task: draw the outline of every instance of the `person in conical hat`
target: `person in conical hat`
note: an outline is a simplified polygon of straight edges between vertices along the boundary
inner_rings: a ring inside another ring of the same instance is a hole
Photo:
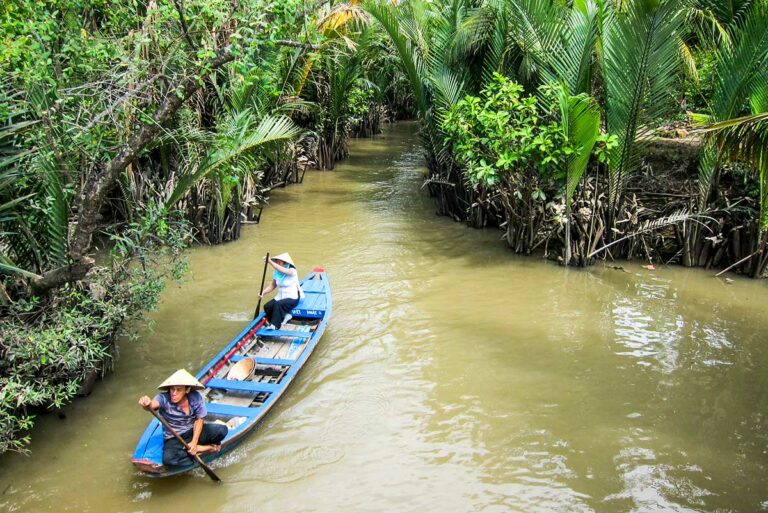
[[[184,369],[179,369],[156,388],[163,390],[167,390],[173,386],[181,386],[190,387],[194,390],[201,390],[205,388],[197,379]]]
[[[167,430],[164,431],[163,464],[171,466],[187,465],[191,462],[190,455],[199,455],[220,450],[220,444],[229,430],[225,425],[204,422],[207,411],[203,397],[198,391],[205,388],[197,379],[184,369],[179,369],[157,387],[162,391],[152,399],[143,395],[139,400],[139,405],[145,409],[158,411],[173,429],[178,434],[188,443],[189,451]]]
[[[290,319],[290,313],[304,296],[299,282],[298,271],[290,255],[286,252],[269,259],[268,264],[274,268],[272,280],[261,292],[260,298],[276,289],[278,294],[264,305],[264,309],[267,319],[266,329],[273,329],[278,328]]]

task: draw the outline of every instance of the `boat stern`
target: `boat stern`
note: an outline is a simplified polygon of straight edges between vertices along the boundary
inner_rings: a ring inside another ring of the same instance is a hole
[[[132,462],[136,468],[140,471],[150,475],[158,476],[164,474],[166,470],[165,466],[154,461],[149,460],[145,459],[140,459],[132,458]]]

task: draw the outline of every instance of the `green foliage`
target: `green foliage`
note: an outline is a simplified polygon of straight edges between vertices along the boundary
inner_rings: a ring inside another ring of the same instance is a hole
[[[716,147],[725,155],[729,156],[733,161],[729,166],[735,176],[741,175],[742,179],[747,183],[749,195],[758,199],[759,212],[757,216],[760,232],[768,231],[768,107],[764,107],[762,112],[717,123],[707,127],[708,137],[714,143],[707,146],[712,149]],[[747,164],[746,169],[742,169],[740,163]]]
[[[448,111],[442,125],[442,129],[457,161],[466,167],[468,177],[474,181],[496,186],[504,175],[534,172],[545,180],[562,179],[566,156],[576,151],[569,143],[556,116],[558,105],[555,93],[551,88],[542,87],[540,96],[524,96],[522,86],[496,73],[491,84],[485,89],[480,97],[467,96]],[[542,191],[535,191],[538,199]]]
[[[47,307],[36,322],[30,323],[23,316],[26,311],[37,311],[41,306],[35,300],[19,302],[0,328],[0,417],[0,452],[10,449],[22,449],[29,439],[25,436],[17,437],[17,433],[31,427],[33,412],[58,408],[69,402],[88,373],[95,370],[103,373],[111,364],[112,340],[125,318],[131,312],[151,306],[155,303],[160,286],[155,280],[139,284],[130,282],[116,283],[103,276],[104,281],[91,281],[91,291],[103,287],[103,297],[95,298],[93,294],[78,287],[68,286],[58,291],[54,304],[55,308]]]
[[[178,201],[194,186],[211,189],[218,202],[203,201],[220,217],[229,204],[239,205],[247,181],[252,191],[280,143],[296,137],[300,130],[283,114],[290,113],[276,68],[264,63],[281,53],[276,41],[296,36],[296,16],[304,15],[297,0],[186,0],[182,2],[102,0],[19,0],[0,4],[0,187],[0,363],[0,450],[23,449],[33,413],[62,405],[71,398],[86,373],[108,369],[114,338],[126,319],[154,306],[166,275],[178,277],[185,267],[177,263],[178,253],[190,239],[188,223],[165,206],[169,196]],[[83,279],[49,291],[45,297],[33,297],[30,282],[62,270],[99,250],[94,247],[81,248],[85,255],[72,250],[84,209],[77,208],[81,197],[93,198],[93,190],[82,188],[109,167],[147,126],[157,126],[153,118],[174,94],[186,97],[178,85],[191,80],[200,87],[194,101],[170,110],[159,136],[140,142],[119,176],[110,176],[108,190],[96,204],[93,241],[101,246],[109,236],[110,254],[100,253],[101,267],[92,268]],[[216,56],[235,56],[231,65],[213,67]],[[201,211],[193,206],[184,213],[194,217]],[[240,209],[235,207],[233,218],[239,221]]]
[[[607,131],[617,137],[617,144],[609,159],[610,181],[609,185],[610,217],[618,214],[628,179],[639,169],[642,146],[640,142],[650,129],[650,121],[662,116],[673,108],[674,102],[670,95],[679,74],[679,42],[676,34],[681,31],[684,20],[682,7],[679,2],[667,0],[656,2],[633,2],[628,5],[626,11],[619,11],[607,19],[603,44],[603,51],[606,95],[605,106]]]
[[[768,23],[768,1],[758,0],[744,14],[744,21],[735,22],[733,29],[733,46],[724,45],[716,51],[712,62],[714,82],[712,97],[703,113],[696,117],[702,124],[719,123],[726,123],[748,114],[757,114],[768,110],[768,41],[768,32],[764,29]],[[718,167],[720,163],[720,153],[709,144],[702,150],[699,168],[699,192],[698,205],[701,212],[705,210],[718,177]],[[751,153],[747,150],[741,153]]]
[[[416,4],[411,2],[396,5],[392,3],[379,0],[371,0],[365,4],[366,11],[374,17],[389,36],[392,44],[400,59],[400,65],[411,87],[411,92],[420,119],[426,119],[428,112],[428,100],[425,90],[426,72],[423,55],[423,47],[418,44],[426,45],[423,40],[418,40],[413,32],[418,19],[418,9],[410,9]],[[426,23],[421,26],[426,30],[431,26]]]
[[[180,278],[187,265],[181,258],[189,230],[177,214],[169,215],[157,204],[148,209],[148,215],[112,237],[114,242],[109,266],[93,268],[85,280],[61,288],[44,301],[36,297],[20,300],[10,305],[4,312],[4,321],[0,326],[0,441],[0,452],[7,450],[24,450],[30,438],[25,432],[32,426],[35,413],[62,407],[73,398],[86,377],[93,372],[102,374],[111,368],[115,341],[126,321],[155,308],[167,277]]]
[[[250,158],[259,147],[292,139],[298,136],[300,131],[289,118],[282,116],[266,116],[257,123],[252,112],[245,110],[223,120],[214,139],[216,149],[210,152],[194,172],[182,176],[167,202],[170,207],[183,197],[192,185],[207,176],[216,173],[222,186],[219,188],[228,195],[232,186],[239,183],[238,175],[244,175],[247,170],[253,168],[247,165],[252,162]],[[228,201],[222,201],[222,208],[227,205]]]
[[[360,123],[369,111],[373,100],[375,96],[375,91],[371,88],[365,88],[357,86],[352,88],[347,97],[347,107],[350,118],[350,123],[353,124]]]
[[[716,52],[710,49],[698,49],[695,53],[695,60],[697,68],[697,79],[686,78],[681,87],[682,91],[687,103],[686,107],[688,111],[697,112],[705,112],[709,107],[707,102],[711,100],[714,92],[715,77],[716,71],[715,65],[716,61]]]

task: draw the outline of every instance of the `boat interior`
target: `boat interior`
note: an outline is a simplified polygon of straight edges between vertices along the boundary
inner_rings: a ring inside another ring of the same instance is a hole
[[[206,384],[206,389],[202,392],[208,404],[218,404],[254,408],[262,405],[271,393],[275,391],[290,368],[306,348],[310,336],[320,323],[320,319],[293,318],[276,330],[259,330],[257,335],[243,345],[213,376]],[[209,411],[215,412],[216,408],[209,407]],[[224,415],[224,421],[230,416]]]
[[[306,295],[278,329],[265,329],[263,320],[246,333],[234,347],[213,365],[201,381],[207,386],[202,392],[207,404],[209,421],[226,423],[231,430],[250,418],[258,417],[264,406],[271,402],[272,395],[282,389],[284,380],[291,369],[303,355],[325,315],[327,297],[325,286],[318,274],[306,281],[301,285]]]

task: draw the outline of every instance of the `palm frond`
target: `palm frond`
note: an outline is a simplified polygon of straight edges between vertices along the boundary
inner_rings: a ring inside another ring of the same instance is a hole
[[[765,70],[768,65],[768,32],[764,29],[768,24],[768,9],[765,1],[756,1],[743,21],[735,22],[734,33],[735,44],[733,48],[723,47],[716,55],[715,89],[709,114],[712,124],[738,118],[745,112],[751,97],[753,113],[764,104],[768,89],[768,76]],[[704,210],[718,174],[716,170],[719,165],[719,153],[708,145],[703,148],[698,170],[699,178],[699,193],[698,204],[700,209]]]
[[[0,274],[2,273],[21,276],[28,278],[35,279],[40,279],[41,276],[30,271],[24,269],[14,264],[14,262],[5,255],[0,252]]]
[[[378,21],[390,38],[400,58],[400,63],[411,87],[415,103],[421,118],[426,118],[428,107],[422,77],[423,62],[417,46],[406,34],[406,29],[411,28],[408,32],[413,33],[413,29],[403,20],[398,16],[398,6],[394,6],[381,0],[369,0],[363,5],[367,12]]]
[[[727,28],[727,22],[718,18],[709,6],[701,5],[693,5],[688,8],[686,17],[688,23],[696,37],[696,39],[704,45],[712,45],[716,48],[723,46],[731,48],[733,43],[731,35]]]
[[[294,48],[286,51],[281,54],[279,59],[276,73],[281,82],[280,91],[280,96],[290,96],[294,95],[296,90],[302,88],[303,84],[297,85],[297,80],[302,74],[308,58],[305,48]]]
[[[187,144],[207,145],[211,143],[213,136],[211,132],[196,126],[186,123],[181,123],[178,127],[163,132],[156,137],[146,146],[146,150],[150,150],[170,145],[174,145],[181,146]]]
[[[660,218],[649,220],[640,225],[636,230],[593,251],[586,258],[591,258],[614,245],[637,236],[657,230],[664,227],[680,223],[686,221],[705,217],[700,214],[694,214],[687,210],[682,209],[667,216]]]
[[[614,211],[617,207],[629,177],[639,166],[639,155],[638,140],[648,133],[648,119],[661,117],[672,103],[669,92],[674,84],[679,55],[676,35],[680,30],[684,17],[677,1],[662,0],[656,8],[652,2],[635,2],[628,4],[626,12],[610,14],[605,21],[604,57],[607,104],[607,131],[617,137],[617,146],[610,156],[609,200]]]
[[[562,124],[569,143],[574,147],[575,152],[566,159],[566,200],[569,204],[579,182],[586,171],[591,154],[600,132],[600,110],[594,99],[584,94],[572,97],[565,89],[559,92]]]
[[[755,7],[746,19],[744,23],[739,25],[735,45],[732,50],[726,47],[722,48],[716,57],[717,69],[715,76],[715,90],[712,102],[713,116],[718,120],[724,120],[740,115],[745,101],[753,86],[754,81],[760,77],[768,63],[768,9],[758,7],[761,2],[757,2]]]
[[[749,97],[749,104],[751,113],[754,114],[768,112],[768,67],[762,69],[754,79]]]
[[[547,53],[548,61],[542,64],[547,81],[562,82],[566,83],[570,94],[591,93],[591,84],[599,27],[599,10],[597,6],[592,0],[588,0],[579,6],[575,5],[570,14],[563,22],[561,32],[563,41],[558,41]]]
[[[346,34],[350,27],[354,30],[362,27],[370,23],[370,19],[366,12],[354,1],[345,3],[340,3],[332,7],[317,23],[318,28],[329,34]]]
[[[759,195],[758,199],[760,207],[759,219],[762,231],[768,229],[768,112],[763,112],[758,114],[745,116],[713,124],[705,128],[705,132],[709,139],[709,146],[717,146],[722,154],[727,155],[732,159],[742,160],[750,164],[756,172]],[[705,169],[714,168],[713,165]]]
[[[691,49],[687,43],[682,39],[678,39],[678,43],[680,55],[680,59],[683,64],[683,68],[685,71],[687,77],[695,83],[699,83],[699,74],[695,58]]]
[[[446,112],[454,105],[465,96],[464,81],[459,77],[446,70],[435,76],[431,77],[431,83],[434,89],[435,121],[440,124]]]
[[[312,54],[307,58],[302,71],[299,82],[296,84],[295,89],[294,96],[300,96],[305,86],[306,86],[307,80],[314,66],[315,61],[320,57],[319,51]]]
[[[559,39],[563,19],[566,13],[559,2],[551,0],[510,0],[509,4],[510,12],[510,32],[521,53],[521,59],[518,75],[533,86],[539,71],[540,63],[548,61],[547,53],[556,46],[555,42]]]
[[[47,204],[44,210],[46,216],[45,237],[46,241],[43,245],[49,265],[56,266],[63,265],[66,261],[68,250],[68,238],[69,196],[64,189],[64,182],[61,170],[57,168],[52,155],[47,152],[41,152],[34,164],[42,184],[45,200]]]
[[[302,131],[289,118],[282,116],[265,116],[257,126],[251,130],[251,124],[241,119],[230,121],[223,135],[232,141],[220,147],[210,153],[195,172],[182,176],[165,204],[170,207],[180,200],[190,187],[223,165],[261,146],[292,139],[298,136]]]
[[[504,69],[505,58],[510,52],[507,35],[509,31],[509,18],[507,10],[503,8],[496,11],[491,18],[491,23],[479,25],[476,31],[478,37],[483,31],[487,39],[487,46],[483,54],[482,70],[481,73],[482,84],[486,84],[490,83],[495,73],[502,73]]]

